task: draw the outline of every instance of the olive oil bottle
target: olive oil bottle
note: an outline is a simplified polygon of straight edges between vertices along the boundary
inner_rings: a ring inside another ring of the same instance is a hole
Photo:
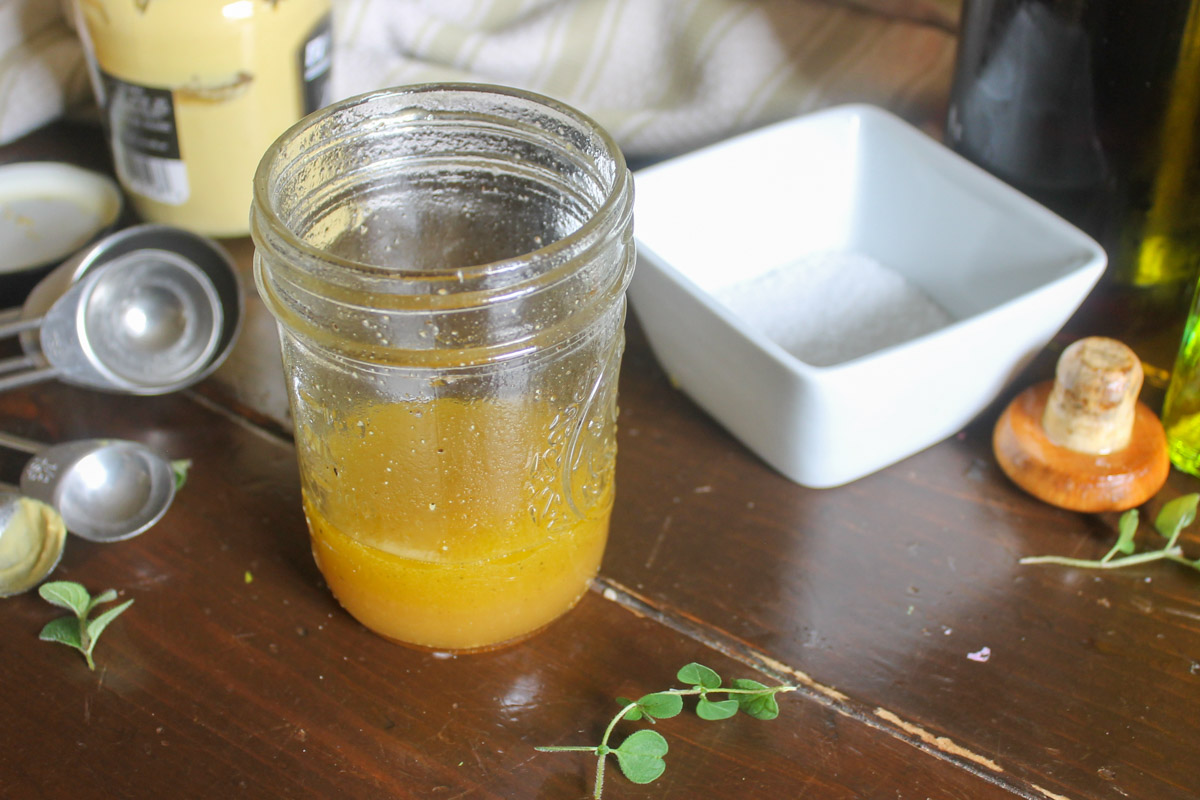
[[[1169,456],[1176,468],[1200,477],[1200,326],[1200,292],[1198,292],[1186,321],[1182,342],[1175,362],[1162,412],[1162,419],[1167,436]]]
[[[960,153],[1063,216],[1096,238],[1109,254],[1109,268],[1093,303],[1094,331],[1137,342],[1159,339],[1146,377],[1163,383],[1181,332],[1200,263],[1200,0],[966,0],[946,132],[946,142]]]

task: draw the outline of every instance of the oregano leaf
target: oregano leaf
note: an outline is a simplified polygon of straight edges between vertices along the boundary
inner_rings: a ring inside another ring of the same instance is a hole
[[[734,697],[742,711],[755,719],[768,720],[777,718],[779,714],[779,707],[774,693],[762,683],[748,679],[735,679],[732,684],[734,688],[756,690],[762,690],[762,693],[754,694],[739,694]]]
[[[86,613],[90,614],[90,612],[98,606],[116,600],[118,596],[117,592],[111,588],[90,599]]]
[[[1125,511],[1120,517],[1118,523],[1119,538],[1115,546],[1119,551],[1127,555],[1132,554],[1136,548],[1134,541],[1139,521],[1139,511],[1135,508]]]
[[[1192,493],[1175,498],[1164,505],[1157,516],[1154,524],[1157,531],[1173,545],[1181,530],[1191,524],[1196,519],[1197,506],[1200,501],[1200,494]]]
[[[172,470],[176,491],[182,489],[187,480],[192,463],[191,459],[180,459],[178,460],[171,460],[170,465]]]
[[[719,701],[713,701],[704,696],[697,701],[696,714],[703,719],[713,721],[726,719],[735,715],[739,709],[739,704],[737,700],[730,699]]]
[[[612,751],[617,758],[621,771],[630,781],[640,784],[650,783],[662,775],[666,766],[663,758],[668,752],[667,740],[661,734],[651,730],[640,730],[627,737],[618,748]]]
[[[698,686],[708,689],[718,689],[721,685],[722,681],[719,675],[712,669],[693,661],[681,668],[677,674],[677,679],[686,684],[694,686]]]
[[[107,610],[94,619],[88,622],[86,627],[88,636],[94,647],[94,644],[104,630],[116,617],[122,613],[133,603],[133,598],[119,605]]]
[[[691,684],[686,688],[673,688],[645,695],[634,702],[623,696],[615,699],[622,706],[606,727],[598,745],[555,745],[534,747],[538,752],[563,752],[588,753],[597,758],[592,798],[601,799],[605,783],[604,778],[608,755],[616,756],[621,772],[632,782],[645,784],[663,775],[668,747],[666,739],[656,731],[645,729],[637,731],[626,737],[619,747],[609,746],[610,738],[621,721],[642,719],[653,723],[659,718],[665,719],[682,713],[684,696],[697,697],[697,714],[704,719],[717,720],[732,717],[742,708],[760,719],[773,719],[779,712],[775,694],[794,691],[797,687],[784,684],[769,687],[754,680],[744,679],[736,681],[729,687],[721,687],[721,677],[710,668],[693,662],[680,669],[677,674],[678,680]],[[714,695],[724,695],[727,699],[720,701],[709,699]]]
[[[38,635],[40,640],[61,643],[78,649],[82,649],[78,619],[70,617],[60,617],[46,624]]]
[[[622,718],[631,721],[637,721],[642,719],[643,713],[640,707],[635,706],[627,711]],[[616,702],[624,708],[635,702],[627,697],[617,697]]]
[[[677,694],[669,692],[660,692],[643,696],[637,702],[640,709],[645,715],[658,719],[665,719],[677,716],[682,711],[683,705],[682,698]]]
[[[69,581],[55,581],[42,584],[38,590],[41,597],[51,604],[71,611],[79,617],[84,617],[88,613],[91,597],[87,590],[80,584]]]

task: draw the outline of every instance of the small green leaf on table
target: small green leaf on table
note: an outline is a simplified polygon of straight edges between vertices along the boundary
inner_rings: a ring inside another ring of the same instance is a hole
[[[67,645],[80,651],[84,656],[90,669],[95,670],[93,652],[100,636],[113,620],[134,603],[132,599],[105,611],[94,619],[87,619],[97,605],[115,600],[117,596],[116,591],[109,589],[94,597],[80,584],[68,581],[57,581],[44,584],[39,588],[40,597],[53,605],[72,611],[74,616],[58,618],[46,624],[39,635],[39,639]]]
[[[649,730],[640,730],[627,737],[618,748],[612,751],[617,758],[621,771],[630,781],[640,784],[650,783],[662,775],[666,766],[663,757],[668,753],[668,744],[665,738],[657,732]]]

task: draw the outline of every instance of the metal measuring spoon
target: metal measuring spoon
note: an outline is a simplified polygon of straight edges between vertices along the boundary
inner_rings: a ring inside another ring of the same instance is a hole
[[[57,511],[44,503],[21,495],[15,487],[0,483],[0,597],[12,596],[32,589],[53,572],[60,560],[65,546],[66,526]]]
[[[163,516],[175,496],[175,478],[170,461],[138,442],[108,439],[91,439],[49,446],[0,432],[0,445],[33,455],[21,473],[20,488],[26,496],[43,502],[58,510],[70,532],[90,541],[109,542],[131,538],[147,530]]]
[[[0,391],[55,377],[77,385],[142,394],[157,394],[181,388],[206,372],[220,346],[224,313],[222,301],[211,279],[190,260],[167,250],[145,249],[123,254],[91,270],[62,294],[44,315],[0,324],[0,337],[37,329],[46,366],[0,377]],[[35,360],[26,357],[21,366]]]

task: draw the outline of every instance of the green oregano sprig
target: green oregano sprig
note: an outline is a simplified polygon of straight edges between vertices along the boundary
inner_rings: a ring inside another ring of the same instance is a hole
[[[81,584],[68,581],[44,583],[38,590],[42,598],[53,605],[72,611],[74,616],[64,616],[47,623],[40,633],[39,638],[44,641],[58,642],[75,648],[83,654],[90,669],[95,671],[95,664],[92,653],[100,635],[110,623],[133,603],[133,598],[119,605],[108,609],[90,621],[88,617],[97,605],[115,600],[118,593],[110,588],[93,598]]]
[[[193,462],[189,459],[177,459],[170,462],[175,484],[176,491],[182,489],[186,482]]]
[[[606,727],[597,746],[539,746],[534,749],[543,752],[584,752],[596,754],[597,760],[593,799],[601,800],[607,756],[614,756],[622,773],[634,783],[647,784],[663,775],[668,747],[666,739],[655,731],[643,729],[630,734],[615,748],[608,743],[618,723],[623,720],[633,721],[644,720],[652,724],[657,720],[671,718],[682,712],[684,696],[697,696],[696,714],[704,720],[721,720],[734,716],[739,710],[757,719],[770,720],[778,717],[779,709],[775,696],[780,693],[794,691],[797,687],[788,685],[767,686],[754,680],[737,679],[728,687],[722,686],[722,678],[709,667],[693,662],[678,670],[677,679],[690,688],[673,688],[646,695],[636,700],[616,698],[622,708]],[[726,695],[726,699],[713,699],[714,694]]]
[[[1200,559],[1193,560],[1186,557],[1178,543],[1182,530],[1193,522],[1196,518],[1200,494],[1194,493],[1178,497],[1164,504],[1154,522],[1155,529],[1167,541],[1161,549],[1136,552],[1135,539],[1139,524],[1139,511],[1135,508],[1123,512],[1118,521],[1118,540],[1105,556],[1098,560],[1082,559],[1058,556],[1027,557],[1020,559],[1020,564],[1051,564],[1096,569],[1113,569],[1162,560],[1173,561],[1200,571]]]

